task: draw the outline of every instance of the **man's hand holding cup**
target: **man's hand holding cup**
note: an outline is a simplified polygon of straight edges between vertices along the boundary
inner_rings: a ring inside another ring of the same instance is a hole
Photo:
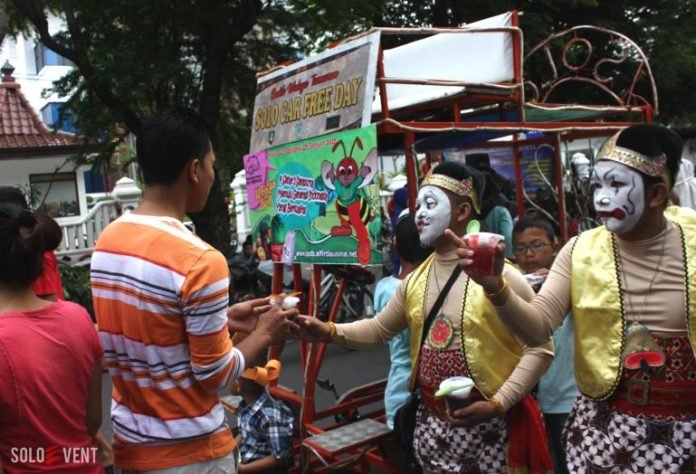
[[[269,338],[269,345],[275,345],[280,343],[287,339],[295,338],[298,330],[298,325],[295,319],[299,313],[295,306],[299,300],[298,299],[292,300],[293,297],[282,294],[270,298],[269,305],[265,307],[265,311],[259,315],[258,321],[256,326],[255,333],[261,336],[265,336]],[[286,302],[286,298],[291,300]]]

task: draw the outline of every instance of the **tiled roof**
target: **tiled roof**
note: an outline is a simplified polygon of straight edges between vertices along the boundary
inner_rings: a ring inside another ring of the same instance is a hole
[[[0,82],[0,149],[46,148],[55,147],[73,146],[81,143],[80,138],[70,133],[49,131],[39,118],[36,112],[31,106],[22,92],[20,86],[11,74],[3,70],[2,82]]]

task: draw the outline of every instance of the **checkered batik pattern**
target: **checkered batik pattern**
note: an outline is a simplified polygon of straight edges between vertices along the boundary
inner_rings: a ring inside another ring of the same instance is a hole
[[[654,419],[642,416],[633,416],[613,409],[605,403],[594,401],[581,395],[577,400],[569,416],[565,431],[566,453],[569,471],[578,474],[602,473],[619,474],[665,474],[669,473],[696,474],[696,417],[677,420]]]
[[[649,474],[654,473],[687,473],[696,474],[696,416],[686,411],[676,417],[634,415],[615,409],[603,402],[598,402],[580,395],[568,418],[564,435],[569,472],[578,474],[593,473]],[[653,336],[666,355],[666,365],[653,371],[649,377],[641,370],[625,370],[622,376],[623,380],[670,382],[688,382],[696,380],[696,364],[689,340],[686,336],[661,337]]]
[[[472,427],[455,427],[429,412],[428,407],[421,404],[417,414],[417,421],[414,436],[414,445],[415,453],[420,465],[433,474],[471,473],[482,474],[489,474],[506,473],[505,447],[507,443],[507,430],[506,423],[499,417]]]

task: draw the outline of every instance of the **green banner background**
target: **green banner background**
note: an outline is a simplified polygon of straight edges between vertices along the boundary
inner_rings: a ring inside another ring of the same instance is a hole
[[[378,171],[376,126],[370,125],[359,129],[348,130],[271,148],[245,157],[249,201],[254,203],[249,213],[254,238],[261,238],[274,260],[289,263],[354,264],[382,264],[380,233],[380,209],[379,190],[374,179]],[[351,156],[358,168],[349,167]],[[329,179],[328,168],[333,171],[333,180]],[[346,217],[342,220],[339,214],[339,208]],[[344,182],[339,181],[339,175],[344,176]]]

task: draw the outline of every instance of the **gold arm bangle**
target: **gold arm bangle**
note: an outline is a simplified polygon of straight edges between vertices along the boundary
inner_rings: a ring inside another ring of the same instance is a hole
[[[333,339],[333,338],[337,333],[336,326],[334,322],[332,321],[330,321],[327,323],[329,327],[329,338]]]
[[[502,419],[505,415],[505,410],[502,405],[495,397],[492,397],[487,401],[493,405],[496,411]]]
[[[484,290],[486,297],[490,299],[498,297],[504,295],[508,288],[509,287],[507,279],[503,277],[502,280],[503,283],[501,288],[497,291],[493,293],[489,293]]]

